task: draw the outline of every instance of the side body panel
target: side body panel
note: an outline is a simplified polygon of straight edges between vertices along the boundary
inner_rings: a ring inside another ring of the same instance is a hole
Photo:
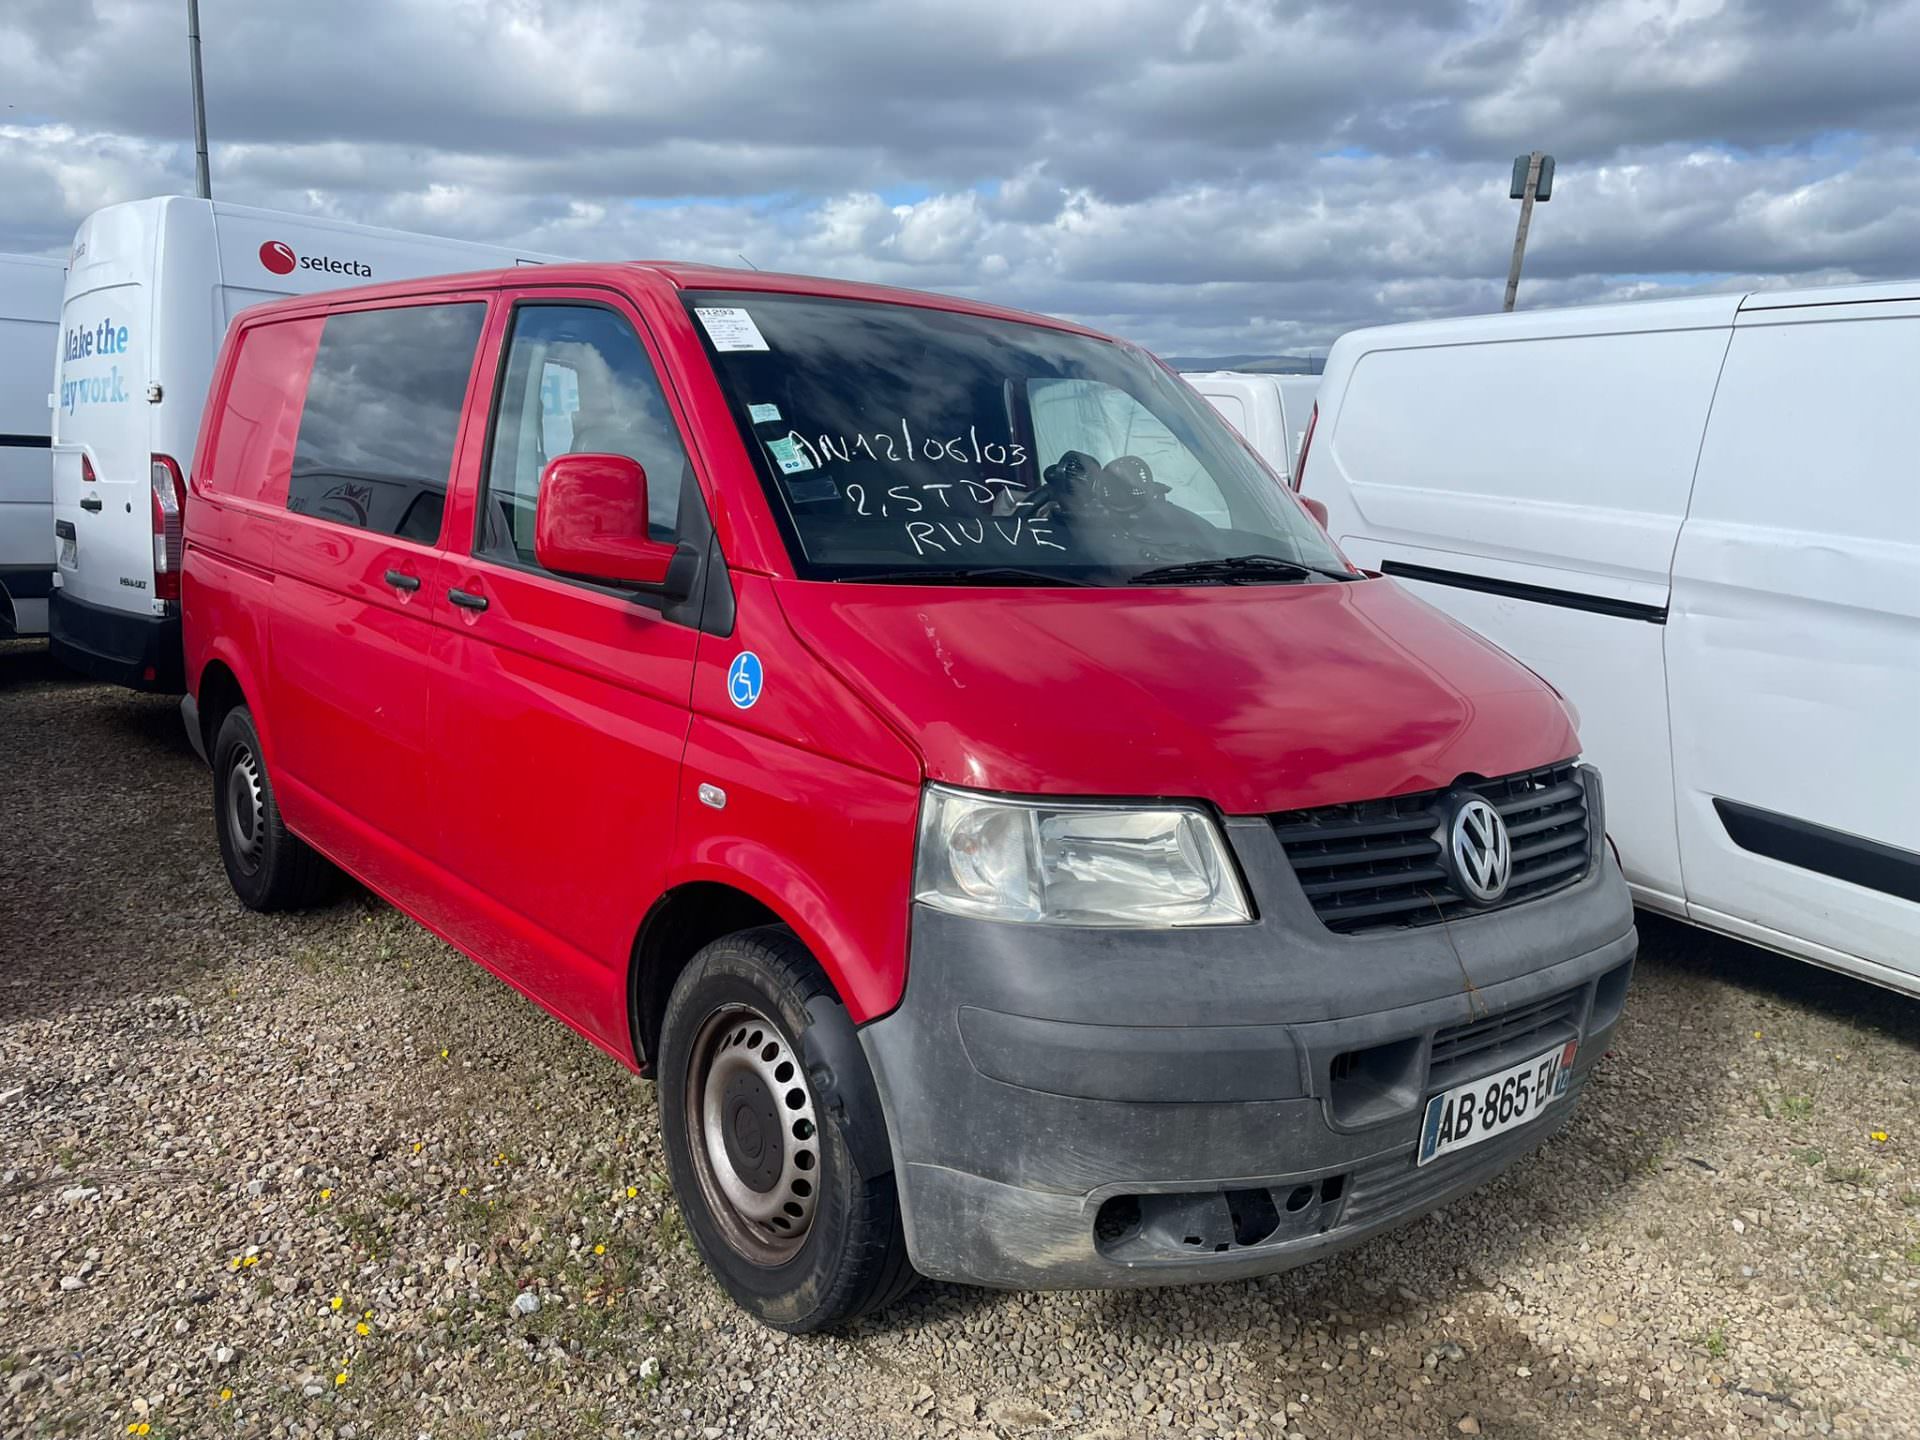
[[[638,317],[611,291],[542,289],[500,294],[471,390],[447,532],[448,559],[436,604],[445,642],[434,676],[431,745],[438,782],[430,798],[431,827],[420,835],[433,860],[465,893],[491,896],[493,905],[460,904],[446,923],[449,934],[512,981],[616,1052],[629,1048],[626,971],[641,920],[664,885],[675,841],[675,810],[698,630],[620,595],[475,553],[475,509],[515,298],[609,308],[632,325]],[[484,600],[485,610],[456,608],[444,600],[449,587]]]
[[[1767,942],[1884,979],[1874,966],[1897,972],[1912,989],[1920,977],[1920,789],[1913,768],[1914,715],[1920,712],[1920,488],[1913,482],[1920,422],[1910,391],[1920,367],[1920,301],[1758,309],[1740,316],[1701,457],[1699,479],[1676,556],[1668,644],[1680,833],[1689,909],[1709,923],[1739,922],[1786,938]],[[1782,423],[1788,413],[1820,416],[1815,426]]]
[[[0,255],[0,636],[44,634],[54,558],[51,497],[50,414],[48,402],[53,365],[57,364],[63,271],[60,261],[30,256]]]

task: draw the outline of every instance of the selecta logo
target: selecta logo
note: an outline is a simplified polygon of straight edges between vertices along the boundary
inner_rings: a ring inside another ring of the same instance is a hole
[[[363,262],[352,260],[341,260],[322,255],[298,255],[289,245],[279,241],[269,241],[262,244],[258,252],[261,264],[269,271],[278,275],[291,274],[296,268],[369,279],[373,276],[372,268]]]

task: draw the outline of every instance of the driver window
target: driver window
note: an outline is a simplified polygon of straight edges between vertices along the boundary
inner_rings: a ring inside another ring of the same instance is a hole
[[[1053,463],[1068,450],[1079,450],[1105,464],[1126,454],[1140,458],[1151,468],[1153,479],[1171,488],[1166,499],[1218,528],[1232,527],[1228,504],[1202,462],[1166,426],[1127,392],[1097,381],[1077,379],[1031,380],[1028,393],[1034,437],[1042,465]]]
[[[552,458],[569,453],[614,453],[636,459],[647,473],[650,536],[659,541],[677,540],[680,495],[690,473],[687,455],[653,367],[630,323],[612,311],[592,306],[529,304],[516,310],[481,504],[479,553],[535,567],[534,534],[541,477]]]

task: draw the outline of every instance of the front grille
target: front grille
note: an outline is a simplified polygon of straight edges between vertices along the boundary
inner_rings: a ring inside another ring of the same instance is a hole
[[[1586,788],[1573,761],[1448,789],[1273,815],[1274,828],[1316,913],[1330,929],[1342,933],[1425,924],[1524,902],[1569,885],[1587,873],[1592,850]],[[1495,905],[1481,905],[1456,888],[1445,860],[1444,841],[1455,794],[1464,789],[1485,798],[1503,817],[1512,845],[1512,875],[1507,891]]]

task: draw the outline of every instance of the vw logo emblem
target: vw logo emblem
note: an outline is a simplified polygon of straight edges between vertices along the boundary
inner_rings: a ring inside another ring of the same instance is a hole
[[[1485,904],[1497,901],[1504,895],[1510,882],[1512,859],[1509,835],[1500,814],[1485,799],[1471,798],[1458,808],[1451,823],[1448,848],[1457,881],[1468,896]]]

